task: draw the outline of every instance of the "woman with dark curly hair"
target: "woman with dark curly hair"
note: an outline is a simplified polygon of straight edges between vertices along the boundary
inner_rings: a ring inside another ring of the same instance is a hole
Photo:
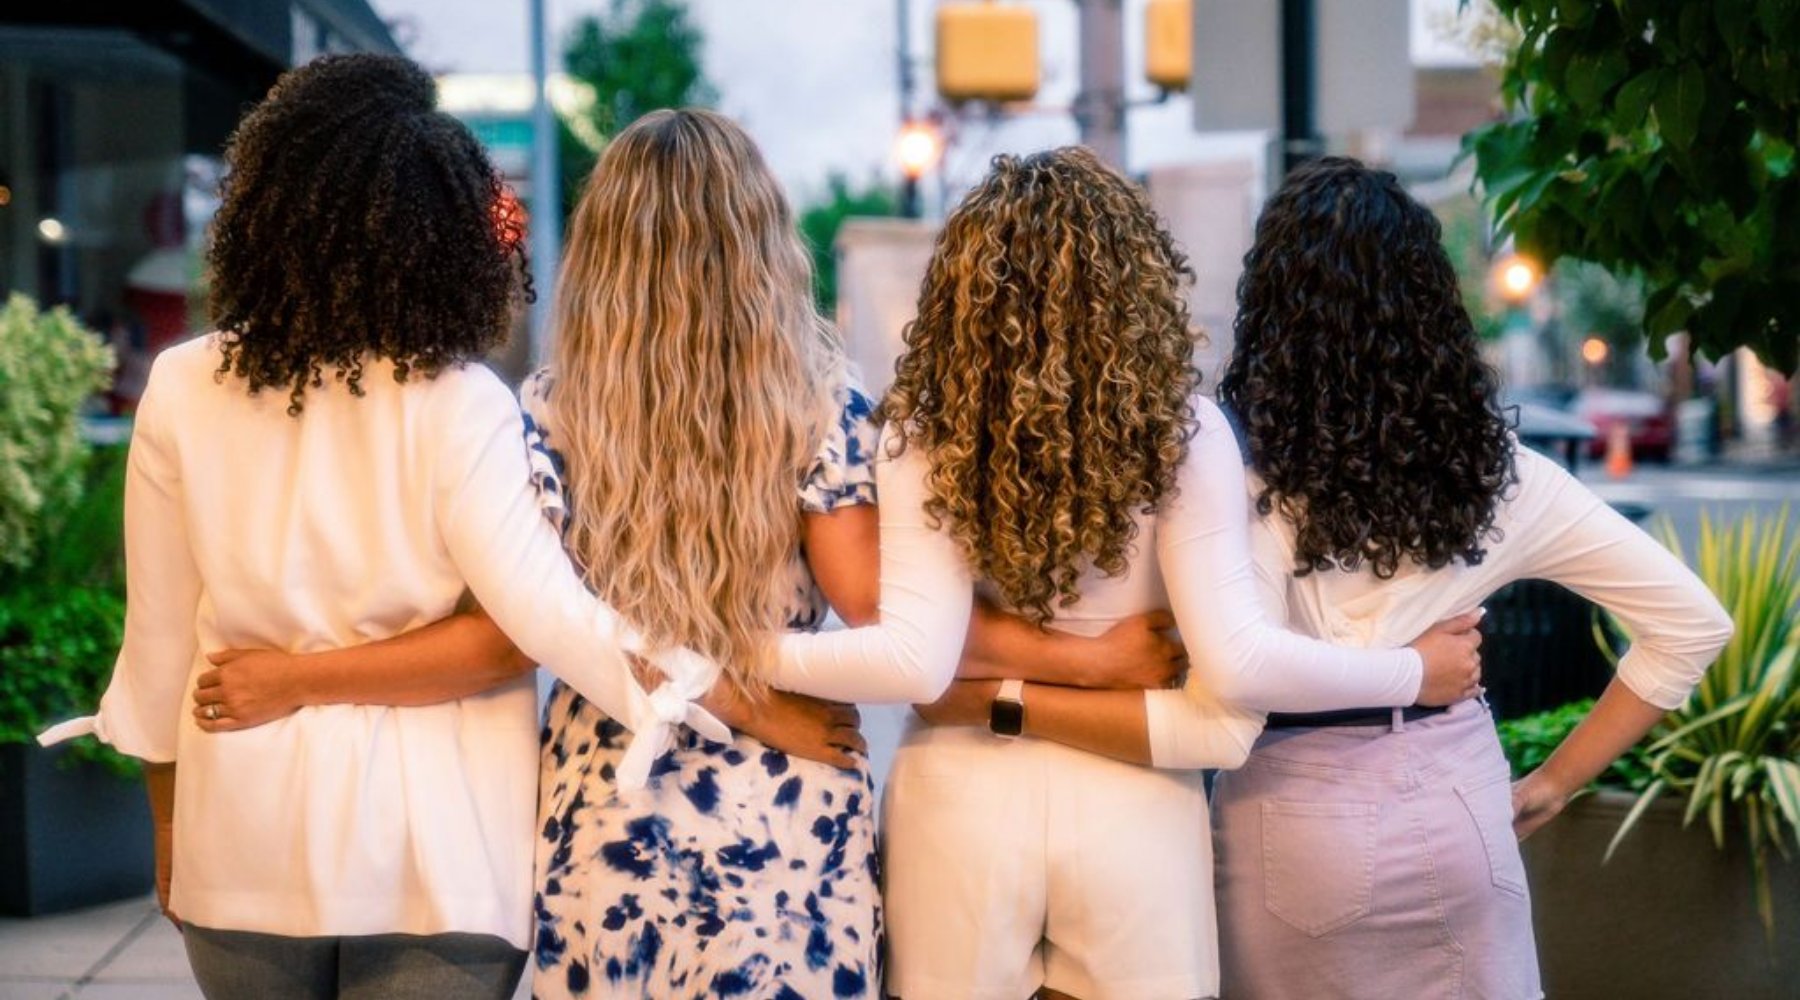
[[[1594,711],[1540,769],[1513,785],[1485,703],[1478,700],[1417,718],[1273,716],[1245,768],[1221,777],[1214,803],[1225,991],[1239,996],[1462,997],[1520,1000],[1541,996],[1519,840],[1533,832],[1688,696],[1733,630],[1714,597],[1677,558],[1588,491],[1560,466],[1517,443],[1500,411],[1495,375],[1483,362],[1435,216],[1386,173],[1330,157],[1296,171],[1264,211],[1239,284],[1238,342],[1219,394],[1242,420],[1269,582],[1295,628],[1371,646],[1388,645],[1435,616],[1476,605],[1514,579],[1539,578],[1561,583],[1607,608],[1635,639]]]
[[[1277,617],[1303,633],[1372,649],[1396,647],[1435,619],[1476,607],[1502,585],[1521,578],[1551,578],[1604,605],[1636,638],[1595,711],[1541,769],[1512,786],[1486,705],[1477,699],[1438,709],[1372,701],[1355,710],[1273,715],[1241,768],[1220,774],[1213,803],[1224,997],[1473,997],[1514,1000],[1540,996],[1522,860],[1517,845],[1685,697],[1732,632],[1722,608],[1681,563],[1549,460],[1519,445],[1509,432],[1432,213],[1407,195],[1392,175],[1330,157],[1296,170],[1263,211],[1240,283],[1237,343],[1219,394],[1240,420],[1251,477],[1238,481],[1257,513],[1252,540],[1263,599]],[[1152,708],[1149,724],[1080,694],[1089,727],[1159,742],[1158,719],[1195,730],[1203,724],[1181,705]],[[1201,754],[1155,755],[1158,767],[1200,767]],[[1175,692],[1152,692],[1151,700],[1177,701]]]
[[[124,645],[99,713],[46,736],[91,732],[146,763],[158,827],[159,889],[171,920],[179,913],[193,970],[208,997],[507,997],[514,991],[530,930],[536,721],[530,661],[548,663],[587,698],[631,718],[630,671],[622,654],[645,644],[584,586],[539,508],[515,397],[478,359],[503,337],[522,286],[519,228],[497,213],[501,184],[474,136],[436,106],[433,79],[400,57],[328,56],[286,74],[233,135],[210,261],[219,332],[167,350],[157,359],[137,415],[126,487],[126,562],[129,590]],[[266,726],[242,731],[201,651],[237,645],[304,651],[354,646],[448,616],[469,591],[527,655],[491,640],[459,662],[415,661],[384,677],[346,673],[312,676],[303,708]],[[651,655],[683,696],[709,678],[710,661],[675,647]]]
[[[1244,469],[1222,413],[1198,393],[1194,335],[1181,292],[1187,264],[1140,190],[1083,149],[1061,149],[1020,159],[1004,155],[945,223],[884,409],[889,444],[922,468],[926,514],[954,538],[954,565],[909,567],[912,590],[938,591],[937,579],[974,578],[983,597],[1055,631],[1092,635],[1125,615],[1169,607],[1192,660],[1185,692],[1072,689],[1036,672],[964,664],[963,679],[906,735],[889,780],[886,819],[891,995],[917,1000],[1032,996],[1160,1000],[1214,996],[1218,989],[1207,809],[1200,767],[1234,767],[1248,753],[1259,719],[1236,705],[1301,711],[1450,702],[1472,695],[1477,668],[1472,617],[1424,635],[1415,649],[1347,650],[1284,632],[1266,620],[1251,568]],[[1174,758],[1193,771],[1143,768]]]

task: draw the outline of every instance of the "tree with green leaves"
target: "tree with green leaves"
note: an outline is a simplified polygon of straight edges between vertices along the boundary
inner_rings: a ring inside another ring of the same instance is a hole
[[[1652,353],[1661,358],[1668,335],[1686,330],[1692,348],[1717,359],[1743,345],[1785,372],[1800,366],[1800,182],[1794,167],[1800,137],[1800,0],[1491,0],[1498,13],[1518,29],[1519,41],[1503,64],[1503,93],[1515,116],[1472,133],[1464,141],[1499,227],[1548,267],[1564,256],[1594,262],[1614,272],[1642,277],[1647,296],[1642,319]]]
[[[564,71],[592,89],[594,100],[582,112],[585,121],[559,128],[559,166],[563,176],[565,213],[570,209],[598,156],[597,144],[651,110],[684,106],[711,106],[718,96],[705,77],[701,59],[704,37],[682,0],[612,0],[603,14],[585,16],[572,28],[564,47]]]
[[[853,188],[845,176],[833,173],[829,178],[826,198],[803,209],[799,219],[799,227],[809,246],[814,264],[814,290],[820,311],[829,317],[835,309],[837,298],[835,243],[837,235],[844,222],[851,217],[886,217],[898,214],[898,201],[894,190],[878,181],[860,188]]]

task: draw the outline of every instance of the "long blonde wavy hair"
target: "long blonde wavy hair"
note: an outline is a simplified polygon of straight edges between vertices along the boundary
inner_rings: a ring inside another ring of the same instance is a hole
[[[923,446],[929,457],[927,514],[949,527],[977,576],[991,581],[1012,608],[1040,625],[1079,599],[1079,579],[1089,564],[1110,576],[1125,572],[1137,530],[1134,513],[1155,510],[1170,495],[1195,424],[1190,401],[1200,379],[1192,361],[1197,336],[1181,291],[1193,274],[1142,190],[1076,146],[1020,158],[997,156],[990,173],[957,207],[939,237],[882,415],[903,427],[905,446]]]
[[[841,348],[813,305],[811,263],[783,193],[748,134],[726,117],[699,109],[648,113],[610,140],[573,215],[556,304],[555,386],[548,400],[567,469],[568,543],[590,587],[635,623],[653,644],[681,644],[715,659],[742,691],[763,691],[768,638],[784,626],[790,584],[782,568],[797,550],[800,513],[797,489],[817,451],[843,364]]]

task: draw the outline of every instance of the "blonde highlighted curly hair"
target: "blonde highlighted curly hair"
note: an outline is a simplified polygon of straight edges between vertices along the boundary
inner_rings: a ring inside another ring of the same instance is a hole
[[[1080,577],[1091,567],[1111,577],[1125,572],[1137,532],[1136,513],[1155,510],[1170,497],[1196,421],[1190,403],[1201,379],[1192,361],[1197,339],[1182,292],[1193,272],[1140,189],[1083,148],[1068,147],[1021,158],[1002,156],[947,220],[925,277],[917,318],[905,329],[906,348],[881,413],[901,428],[903,445],[925,447],[930,460],[928,514],[951,529],[977,577],[989,580],[1012,610],[1041,625],[1078,600]]]

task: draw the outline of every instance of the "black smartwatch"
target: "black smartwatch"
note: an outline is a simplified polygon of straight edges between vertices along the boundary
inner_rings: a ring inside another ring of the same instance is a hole
[[[1024,728],[1024,682],[1016,679],[1004,680],[990,707],[989,728],[994,735],[1009,739],[1021,736]]]

